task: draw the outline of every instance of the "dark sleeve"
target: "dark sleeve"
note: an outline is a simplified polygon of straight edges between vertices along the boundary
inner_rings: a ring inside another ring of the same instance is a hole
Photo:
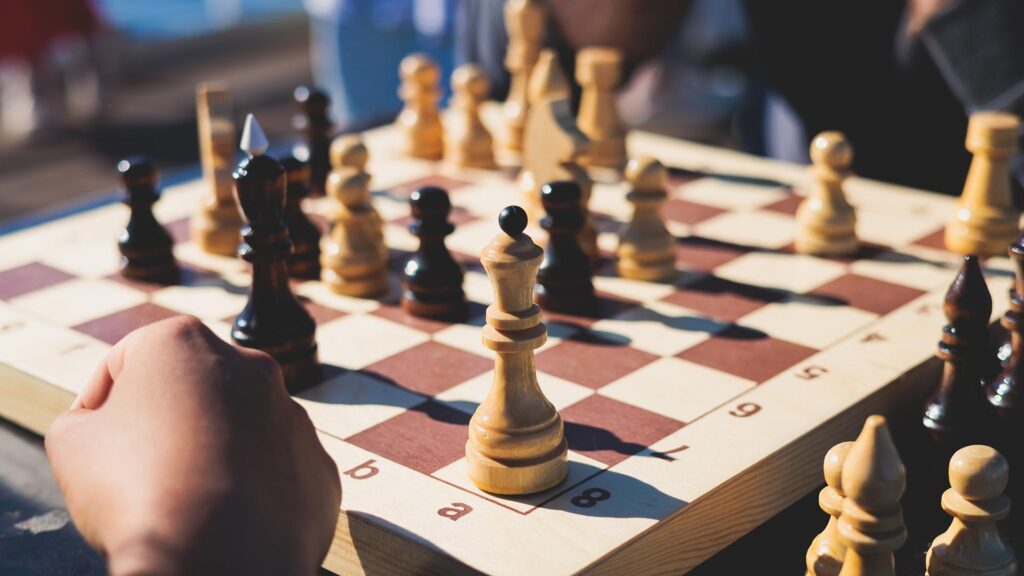
[[[1024,112],[1024,3],[1019,0],[962,0],[929,21],[921,33],[922,42],[953,91],[969,112],[984,109],[997,109]]]

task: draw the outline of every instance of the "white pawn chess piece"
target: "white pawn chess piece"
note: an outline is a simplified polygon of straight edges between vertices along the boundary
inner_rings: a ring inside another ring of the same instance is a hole
[[[850,255],[856,252],[859,244],[856,234],[856,213],[846,199],[842,184],[851,174],[850,168],[853,158],[853,149],[842,133],[830,131],[821,133],[813,140],[810,148],[813,184],[806,197],[799,207],[796,216],[797,228],[795,242],[796,251],[800,253],[828,256]]]

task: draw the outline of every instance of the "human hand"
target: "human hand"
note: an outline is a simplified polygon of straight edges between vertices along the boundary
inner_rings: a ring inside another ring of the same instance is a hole
[[[314,574],[329,547],[337,521],[341,492],[338,470],[319,442],[306,412],[286,394],[279,366],[265,353],[229,346],[193,317],[176,317],[134,331],[113,347],[72,407],[53,422],[46,437],[46,447],[57,482],[64,493],[71,516],[86,540],[108,556],[110,574]]]

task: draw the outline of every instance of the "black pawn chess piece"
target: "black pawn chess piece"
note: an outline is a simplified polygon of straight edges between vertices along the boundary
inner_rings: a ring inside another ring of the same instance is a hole
[[[402,277],[403,292],[402,297],[402,307],[410,314],[422,317],[455,321],[466,317],[467,303],[462,286],[464,273],[461,267],[452,257],[445,244],[445,238],[456,229],[448,220],[451,209],[450,199],[443,189],[435,187],[425,187],[413,192],[410,199],[413,221],[409,227],[410,232],[420,239],[419,249],[409,258],[404,267]]]
[[[593,287],[591,261],[581,248],[578,238],[580,229],[585,221],[581,205],[581,189],[574,181],[558,181],[543,185],[541,192],[541,202],[547,214],[540,223],[549,235],[537,279],[536,300],[539,305],[551,311],[573,314],[584,314],[593,312],[596,307],[596,300]]]
[[[330,140],[333,124],[329,117],[330,99],[325,92],[314,87],[298,86],[293,95],[300,111],[293,119],[293,126],[301,135],[300,141],[295,145],[293,152],[296,157],[310,165],[310,188],[313,195],[320,196],[324,195],[327,176],[331,169],[329,157]]]
[[[173,253],[173,241],[171,236],[156,219],[151,208],[160,196],[157,187],[158,174],[153,164],[141,157],[132,157],[120,161],[117,166],[122,183],[126,190],[125,202],[131,210],[126,227],[118,233],[118,246],[121,254],[120,271],[123,276],[130,279],[158,283],[174,283],[180,278],[180,272]]]
[[[238,202],[246,223],[242,228],[243,242],[239,248],[239,256],[252,264],[252,281],[247,304],[236,319],[231,335],[237,345],[261,350],[273,356],[281,366],[287,388],[293,392],[317,382],[321,373],[317,357],[314,320],[293,295],[290,288],[286,260],[291,250],[288,230],[283,219],[286,186],[284,170],[279,162],[264,154],[266,139],[250,115],[243,138],[243,148],[252,155],[240,163],[233,174]]]
[[[1009,309],[1002,319],[1002,325],[1010,334],[1010,354],[1005,363],[1005,367],[986,387],[986,395],[988,402],[995,410],[999,420],[999,440],[1017,439],[1021,430],[1022,419],[1021,408],[1021,382],[1024,378],[1024,363],[1021,358],[1024,353],[1024,234],[1009,247],[1009,256],[1015,267],[1015,283],[1011,293]]]
[[[293,245],[293,251],[287,261],[289,275],[294,278],[309,279],[318,279],[320,275],[320,242],[321,232],[305,213],[302,208],[302,200],[310,194],[310,173],[308,165],[293,156],[286,156],[280,161],[285,170],[287,184],[284,217]]]
[[[944,303],[944,312],[948,320],[938,346],[937,356],[945,363],[939,387],[927,401],[922,421],[926,429],[939,444],[954,449],[966,444],[988,441],[985,415],[987,411],[983,396],[986,373],[991,351],[988,329],[992,308],[992,300],[976,256],[966,256],[960,270],[947,292]]]

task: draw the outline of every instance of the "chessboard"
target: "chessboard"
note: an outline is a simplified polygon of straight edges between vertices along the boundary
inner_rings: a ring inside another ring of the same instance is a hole
[[[856,257],[824,259],[794,253],[794,214],[808,179],[806,168],[640,132],[629,134],[630,155],[650,154],[671,168],[670,191],[663,213],[677,244],[678,278],[667,284],[617,278],[612,260],[619,228],[631,215],[626,183],[598,173],[590,204],[606,264],[594,275],[601,311],[592,317],[545,314],[550,339],[535,355],[540,385],[563,419],[569,447],[569,478],[551,490],[520,498],[481,493],[466,477],[464,454],[469,419],[489,388],[494,358],[481,342],[481,329],[492,292],[477,255],[496,234],[499,210],[520,200],[513,167],[476,171],[401,156],[398,130],[391,126],[366,132],[376,208],[384,219],[393,272],[391,294],[375,300],[338,296],[319,281],[294,281],[293,288],[316,321],[323,381],[297,395],[342,475],[343,499],[335,539],[324,566],[337,573],[387,572],[523,574],[678,572],[690,569],[821,484],[821,458],[834,443],[854,437],[869,413],[887,413],[937,384],[935,348],[943,323],[942,300],[961,260],[943,249],[942,230],[955,204],[953,199],[854,177],[845,184],[863,245]],[[134,328],[176,314],[194,314],[225,339],[246,298],[250,275],[245,261],[203,253],[189,238],[189,220],[204,193],[204,181],[192,181],[166,188],[154,211],[172,233],[184,277],[178,286],[149,285],[120,278],[115,233],[125,222],[129,209],[113,201],[0,236],[0,415],[39,433],[69,404],[110,346]],[[398,305],[397,273],[417,241],[407,230],[410,192],[429,183],[447,189],[455,206],[449,248],[466,269],[465,289],[472,306],[469,321],[453,324],[410,317]],[[997,315],[1006,309],[1011,276],[1005,258],[985,262]],[[305,207],[324,226],[331,201],[314,197]]]

